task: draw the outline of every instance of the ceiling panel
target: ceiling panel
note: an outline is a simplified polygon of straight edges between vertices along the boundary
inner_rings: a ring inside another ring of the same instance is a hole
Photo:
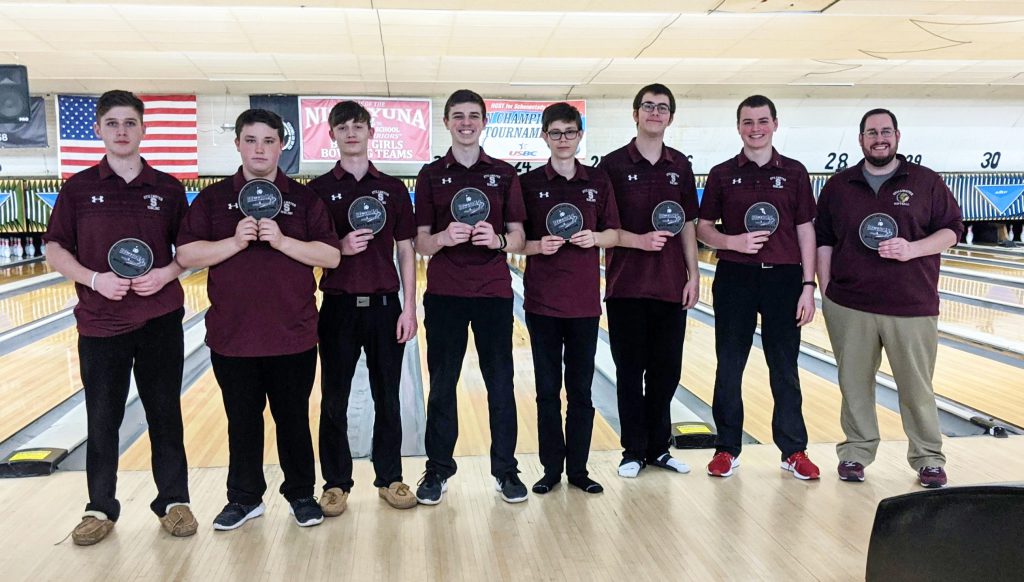
[[[502,94],[562,96],[572,87],[573,94],[626,94],[638,84],[663,79],[676,83],[769,85],[854,83],[858,84],[999,85],[1018,88],[1024,77],[1024,1],[907,0],[898,2],[867,0],[689,0],[668,2],[591,0],[539,1],[458,0],[417,2],[410,0],[167,0],[45,0],[31,3],[0,0],[0,50],[7,61],[29,65],[33,92],[99,86],[113,79],[122,86],[159,87],[192,92],[253,90],[257,92],[328,92],[351,88],[377,92],[442,91],[455,86],[499,87]]]

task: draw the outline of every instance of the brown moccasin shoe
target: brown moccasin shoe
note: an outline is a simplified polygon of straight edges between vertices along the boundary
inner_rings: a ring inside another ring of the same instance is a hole
[[[114,522],[106,518],[104,514],[97,512],[91,512],[82,518],[82,520],[74,529],[71,534],[74,544],[81,546],[87,546],[95,544],[101,541],[111,532],[114,527]]]
[[[163,529],[175,537],[187,537],[196,533],[198,527],[198,523],[191,511],[188,505],[180,504],[182,505],[174,505],[169,508],[164,516],[159,518]]]
[[[349,493],[344,491],[340,488],[328,488],[322,495],[319,501],[321,509],[325,517],[333,517],[341,515],[347,507],[347,500]]]
[[[417,500],[411,491],[408,485],[402,482],[394,482],[388,487],[382,487],[378,488],[379,497],[385,500],[388,504],[397,509],[408,509],[417,505]]]

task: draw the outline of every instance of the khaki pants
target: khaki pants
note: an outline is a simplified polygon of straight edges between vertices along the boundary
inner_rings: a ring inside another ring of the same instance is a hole
[[[915,470],[928,466],[944,466],[945,458],[941,451],[942,442],[932,384],[937,350],[937,316],[901,317],[880,315],[846,308],[824,298],[823,312],[838,366],[839,385],[843,397],[840,421],[846,440],[836,445],[840,461],[855,461],[867,466],[874,460],[880,439],[875,402],[875,375],[880,367],[882,347],[886,351],[897,387],[901,418],[909,442],[908,461]]]

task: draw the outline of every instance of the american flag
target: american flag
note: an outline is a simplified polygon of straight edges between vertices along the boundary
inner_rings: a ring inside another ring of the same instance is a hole
[[[139,95],[145,106],[144,122],[146,127],[146,133],[140,147],[140,153],[151,166],[181,179],[198,178],[198,162],[196,100],[195,95]],[[81,170],[96,164],[104,155],[104,144],[94,133],[93,128],[98,97],[91,96],[57,95],[57,105],[59,132],[59,161],[61,176],[66,179]]]

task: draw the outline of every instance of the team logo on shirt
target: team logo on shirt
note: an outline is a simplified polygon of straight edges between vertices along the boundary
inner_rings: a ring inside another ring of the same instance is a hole
[[[499,185],[498,182],[500,175],[494,174],[486,174],[483,176],[487,181],[486,185],[490,187],[496,187]]]
[[[732,181],[733,186],[734,185],[743,183],[742,182],[742,178],[733,178]]]
[[[598,191],[594,189],[584,189],[580,192],[586,195],[586,202],[596,202],[596,197]]]
[[[786,178],[781,176],[773,176],[769,178],[773,183],[772,187],[775,189],[784,189],[784,183],[786,182]]]
[[[289,201],[284,201],[282,204],[282,208],[280,212],[282,214],[289,215],[293,215],[293,210],[297,205],[296,203]]]
[[[149,210],[158,211],[162,209],[158,204],[164,200],[161,196],[153,194],[149,194],[142,197],[148,201],[148,205],[147,209]]]
[[[545,191],[538,193],[538,198],[549,198],[549,192]]]
[[[382,204],[386,204],[386,200],[391,195],[387,192],[382,190],[374,190],[370,193],[377,198]]]
[[[341,193],[336,193],[330,196],[331,201],[339,201],[343,198],[343,194]]]
[[[672,185],[678,185],[678,182],[679,174],[674,172],[670,172],[666,173],[666,175],[669,179],[669,184]]]
[[[92,196],[91,199],[91,203],[95,204],[98,203],[104,203],[104,196]]]
[[[894,191],[893,195],[895,199],[894,201],[894,205],[901,206],[910,206],[910,201],[913,195],[914,195],[912,191],[905,189]]]

